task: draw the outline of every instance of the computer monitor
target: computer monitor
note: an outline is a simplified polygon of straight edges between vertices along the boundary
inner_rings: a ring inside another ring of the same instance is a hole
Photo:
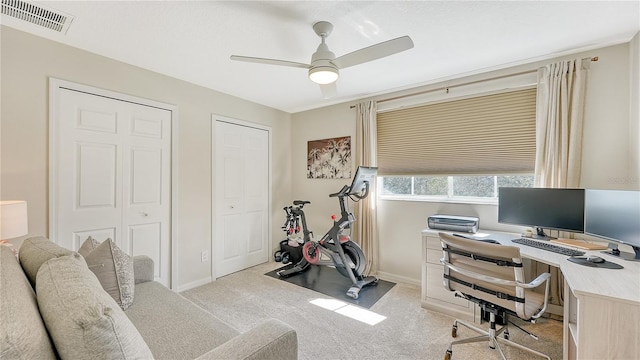
[[[585,199],[585,234],[591,235],[631,246],[635,254],[623,253],[619,253],[620,256],[627,259],[640,261],[640,191],[610,190],[586,190]]]
[[[537,233],[533,237],[546,240],[550,238],[544,233],[543,229],[550,229],[580,233],[584,232],[584,189],[528,188],[500,187],[499,192],[498,222],[512,224],[536,227]]]
[[[369,167],[359,166],[354,177],[348,193],[348,195],[353,195],[357,197],[362,194],[366,192],[363,197],[366,197],[371,186],[376,180],[377,174],[377,167]]]

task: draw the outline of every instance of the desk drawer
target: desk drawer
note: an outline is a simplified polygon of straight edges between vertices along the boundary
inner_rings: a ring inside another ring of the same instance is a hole
[[[427,250],[426,259],[427,263],[440,265],[438,266],[442,267],[443,266],[440,262],[440,260],[443,256],[443,254],[442,250],[433,250],[429,249]]]
[[[439,237],[425,236],[426,242],[426,248],[429,249],[438,250],[442,251],[442,246]]]
[[[428,298],[432,298],[449,303],[453,306],[457,306],[463,308],[469,308],[469,301],[454,296],[455,293],[444,288],[443,281],[443,265],[427,264],[427,276],[426,295]]]

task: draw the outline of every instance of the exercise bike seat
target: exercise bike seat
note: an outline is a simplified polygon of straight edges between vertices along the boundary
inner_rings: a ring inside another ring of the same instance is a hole
[[[295,206],[301,205],[310,204],[310,201],[296,200],[294,200],[293,203],[293,205],[297,205]]]

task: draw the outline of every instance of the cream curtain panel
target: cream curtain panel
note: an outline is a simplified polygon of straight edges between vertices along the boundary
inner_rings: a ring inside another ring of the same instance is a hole
[[[580,186],[582,147],[583,120],[587,75],[591,59],[578,59],[554,63],[538,69],[538,81],[536,107],[536,134],[535,187],[566,188],[576,188]],[[563,279],[559,269],[538,263],[537,268],[538,273],[547,271],[552,273],[550,293],[550,304],[563,305]]]
[[[373,275],[377,274],[379,259],[379,250],[377,221],[376,198],[376,184],[370,184],[370,192],[368,197],[357,202],[355,208],[355,215],[357,220],[353,229],[354,233],[354,238],[361,247],[367,260],[367,266],[364,274]],[[377,166],[377,103],[374,101],[367,101],[356,105],[356,166]]]
[[[535,187],[567,188],[578,187],[580,183],[582,147],[583,116],[587,75],[591,59],[564,61],[548,65],[538,70],[538,80],[536,108],[536,149],[535,172]]]

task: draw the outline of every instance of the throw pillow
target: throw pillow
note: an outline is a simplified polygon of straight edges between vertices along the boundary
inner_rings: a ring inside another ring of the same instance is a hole
[[[19,250],[19,258],[20,264],[28,278],[31,285],[35,288],[36,277],[40,266],[48,260],[52,258],[68,255],[73,252],[56,244],[44,237],[32,237],[23,241],[23,242]]]
[[[36,285],[38,305],[44,321],[61,359],[152,359],[153,356],[148,346],[138,331],[114,300],[102,288],[95,275],[90,271],[81,255],[74,253],[70,255],[52,259],[43,264],[38,272]]]
[[[116,246],[112,239],[107,239],[85,257],[86,262],[89,268],[96,276],[104,289],[116,302],[124,311],[133,303],[134,295],[135,280],[133,266],[133,262],[130,256]]]
[[[77,252],[84,257],[86,257],[89,253],[97,248],[100,244],[100,242],[90,236],[83,242],[83,243],[80,247]]]
[[[34,291],[10,248],[0,245],[0,359],[30,359],[55,360],[56,356],[44,323],[41,317]]]

